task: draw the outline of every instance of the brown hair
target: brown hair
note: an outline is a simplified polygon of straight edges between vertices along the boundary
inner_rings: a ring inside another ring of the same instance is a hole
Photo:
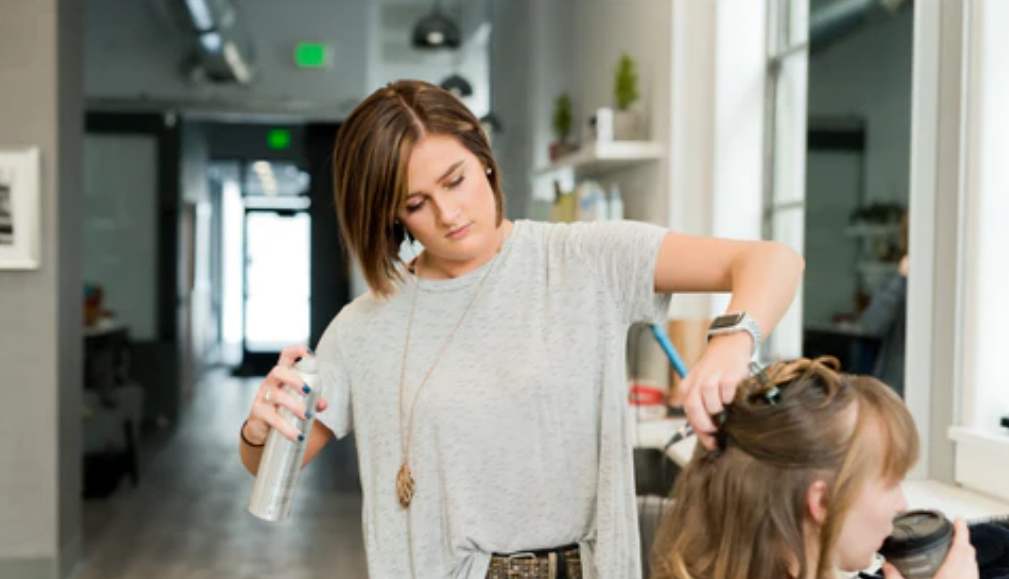
[[[742,382],[718,432],[718,448],[709,452],[701,446],[675,485],[673,505],[663,521],[652,552],[653,579],[772,579],[806,577],[812,569],[818,579],[834,579],[831,554],[845,517],[869,477],[880,471],[889,480],[901,480],[917,460],[919,440],[912,418],[900,398],[888,387],[874,378],[839,374],[836,358],[780,362],[765,369],[763,375]],[[826,517],[820,528],[818,561],[807,561],[805,529],[807,489],[818,480],[827,482]]]
[[[490,170],[488,177],[496,202],[498,225],[503,218],[503,200],[497,168],[488,139],[480,122],[458,98],[439,87],[419,81],[398,81],[376,91],[357,106],[339,130],[334,147],[333,160],[336,211],[346,246],[358,259],[368,284],[375,293],[387,297],[394,292],[395,283],[402,281],[401,269],[397,267],[399,250],[407,232],[397,223],[396,214],[408,195],[407,165],[414,146],[425,135],[436,134],[454,137]]]

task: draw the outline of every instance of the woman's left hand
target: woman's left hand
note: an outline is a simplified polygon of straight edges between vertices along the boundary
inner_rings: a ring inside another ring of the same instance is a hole
[[[684,407],[688,420],[704,447],[710,450],[715,447],[714,433],[718,429],[712,418],[724,411],[724,405],[729,403],[734,399],[738,385],[749,376],[749,364],[753,347],[753,339],[747,331],[717,336],[712,338],[699,362],[691,369],[683,383],[684,395]]]

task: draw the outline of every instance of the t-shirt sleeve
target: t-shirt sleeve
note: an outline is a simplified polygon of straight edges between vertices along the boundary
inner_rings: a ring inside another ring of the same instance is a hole
[[[317,420],[329,429],[339,439],[350,433],[353,428],[350,380],[338,340],[337,321],[333,321],[327,329],[316,348],[316,359],[322,393],[328,404],[327,409],[317,415]]]
[[[576,250],[594,271],[597,278],[615,301],[623,317],[629,324],[637,322],[664,323],[667,319],[671,294],[662,294],[655,291],[655,272],[660,248],[667,233],[667,229],[651,224],[632,221],[600,221],[572,224],[570,234]]]

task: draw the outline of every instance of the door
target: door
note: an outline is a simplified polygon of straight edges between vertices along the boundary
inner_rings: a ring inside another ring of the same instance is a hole
[[[309,344],[311,300],[311,218],[307,210],[265,209],[247,209],[245,213],[245,271],[243,357],[246,366],[265,373],[274,365],[281,350],[289,345]]]

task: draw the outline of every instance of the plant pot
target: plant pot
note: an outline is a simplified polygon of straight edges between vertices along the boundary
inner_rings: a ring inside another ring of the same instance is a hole
[[[597,110],[595,114],[589,119],[588,133],[593,140],[600,142],[645,140],[645,124],[641,116],[637,111],[629,110],[619,110],[609,107],[604,107]]]
[[[570,143],[564,142],[555,142],[550,143],[549,150],[549,157],[551,162],[555,161],[558,159],[575,151],[576,147]]]
[[[644,124],[639,114],[633,111],[626,111],[616,110],[613,114],[613,139],[617,141],[627,141],[644,140]]]

